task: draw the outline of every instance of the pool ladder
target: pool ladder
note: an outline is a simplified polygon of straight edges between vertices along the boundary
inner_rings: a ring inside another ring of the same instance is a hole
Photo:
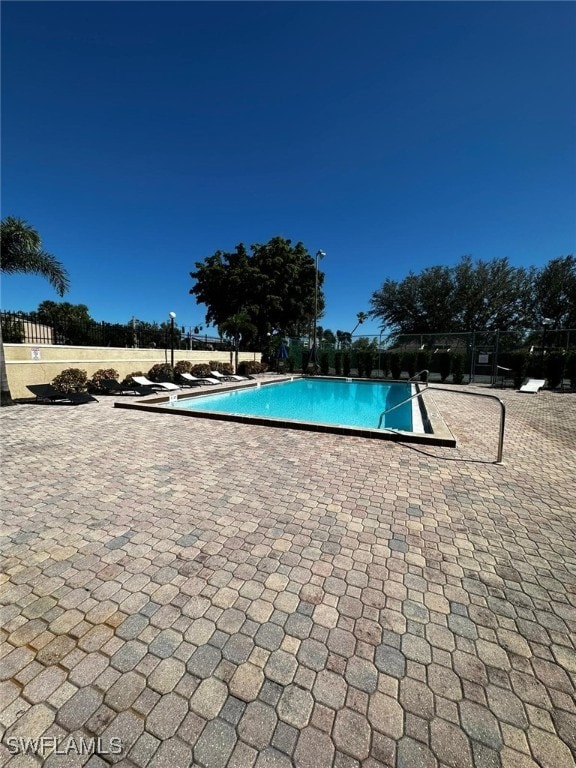
[[[476,397],[490,398],[495,400],[499,403],[500,409],[499,434],[496,464],[502,464],[505,421],[506,412],[505,405],[501,399],[495,395],[489,394],[463,391],[440,387],[427,388],[423,389],[424,390],[415,393],[401,402],[386,409],[380,415],[378,425],[378,429],[382,429],[382,422],[385,416],[390,412],[419,396],[425,394],[430,391],[440,391]]]

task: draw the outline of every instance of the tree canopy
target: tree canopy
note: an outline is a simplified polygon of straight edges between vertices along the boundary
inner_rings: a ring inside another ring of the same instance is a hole
[[[290,240],[275,236],[267,244],[254,244],[250,246],[250,254],[243,244],[238,244],[233,252],[217,251],[202,262],[195,262],[196,271],[189,273],[195,283],[190,290],[198,302],[206,306],[206,322],[220,327],[233,316],[243,315],[246,319],[244,338],[251,334],[253,343],[263,345],[267,339],[267,334],[275,330],[287,335],[298,336],[308,332],[313,324],[315,287],[315,261],[301,242],[293,246]],[[324,307],[324,296],[321,288],[325,275],[318,270],[318,317],[322,314]],[[249,332],[250,324],[254,330]]]
[[[37,274],[48,279],[61,297],[69,287],[69,278],[67,272],[60,262],[52,255],[43,250],[40,235],[28,223],[21,219],[9,216],[0,222],[1,256],[0,260],[2,272],[9,274],[20,273]]]
[[[470,256],[464,256],[455,267],[433,266],[417,274],[411,272],[400,282],[387,279],[371,298],[371,316],[380,320],[382,328],[392,333],[415,334],[442,332],[464,332],[476,330],[489,330],[514,331],[522,328],[539,327],[544,317],[550,317],[555,327],[576,325],[576,263],[572,255],[552,260],[542,269],[515,267],[505,258],[474,262]]]
[[[68,273],[60,262],[53,256],[42,249],[42,243],[39,233],[23,220],[9,216],[0,222],[0,269],[3,273],[10,274],[18,273],[37,274],[47,278],[61,297],[69,287]],[[12,405],[12,400],[6,372],[5,357],[0,325],[0,400],[2,405]]]

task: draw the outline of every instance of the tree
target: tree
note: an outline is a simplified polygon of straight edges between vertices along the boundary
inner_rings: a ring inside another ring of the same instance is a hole
[[[336,344],[336,337],[331,329],[324,329],[321,337],[322,341],[332,345]]]
[[[265,244],[254,244],[250,246],[250,254],[242,243],[232,252],[218,251],[201,262],[195,262],[196,271],[189,273],[195,282],[190,291],[198,302],[206,305],[206,322],[219,326],[230,318],[244,312],[255,329],[250,336],[245,336],[244,341],[263,346],[267,341],[267,334],[274,330],[290,335],[298,336],[308,331],[314,317],[315,277],[315,261],[301,242],[292,247],[291,241],[280,237],[275,237]],[[320,315],[324,308],[324,297],[321,290],[324,274],[318,271],[318,306]]]
[[[239,354],[240,344],[243,336],[252,336],[256,330],[255,326],[251,322],[248,313],[244,312],[239,312],[221,323],[219,327],[220,332],[232,340],[235,354],[234,372],[238,370]]]
[[[61,297],[69,287],[69,278],[67,272],[60,262],[52,255],[43,250],[40,235],[24,220],[8,216],[0,222],[0,239],[1,243],[0,258],[0,267],[2,272],[6,274],[22,273],[27,274],[37,274],[45,277]],[[1,405],[13,405],[7,378],[5,358],[0,325],[0,371]]]
[[[357,322],[354,328],[350,334],[351,338],[353,336],[358,327],[362,324],[367,320],[369,316],[367,313],[363,312],[359,312],[358,314],[357,312]]]
[[[84,303],[75,305],[68,302],[56,302],[47,300],[40,303],[37,310],[32,315],[37,322],[50,326],[54,329],[56,337],[60,343],[75,344],[86,344],[90,336],[90,331],[98,327],[96,323],[90,316],[88,308]]]
[[[464,332],[476,330],[516,330],[532,321],[534,271],[511,266],[507,259],[496,259],[489,262],[480,260],[474,263],[470,256],[464,256],[455,267],[435,266],[426,269],[418,275],[411,272],[401,283],[387,279],[380,290],[375,292],[370,301],[372,308],[370,314],[381,321],[382,328],[386,328],[393,334],[429,334],[441,332]]]
[[[341,349],[342,348],[349,347],[351,343],[351,336],[350,332],[338,330],[336,332],[336,338]]]
[[[39,322],[55,325],[57,324],[64,325],[72,322],[89,324],[87,323],[94,322],[89,313],[88,305],[80,304],[75,305],[68,302],[57,302],[46,300],[39,304],[38,308],[34,314]]]
[[[552,328],[576,328],[576,259],[571,255],[550,260],[535,276],[535,311],[537,326],[541,327],[543,319],[548,318],[552,321]]]

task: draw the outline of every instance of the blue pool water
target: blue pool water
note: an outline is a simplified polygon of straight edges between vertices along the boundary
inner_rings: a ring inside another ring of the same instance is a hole
[[[299,379],[234,391],[182,399],[169,404],[174,408],[225,413],[239,415],[373,429],[377,428],[380,415],[383,411],[409,397],[412,391],[410,384],[314,378],[316,379]],[[412,400],[388,414],[383,422],[384,428],[413,432],[412,405]]]

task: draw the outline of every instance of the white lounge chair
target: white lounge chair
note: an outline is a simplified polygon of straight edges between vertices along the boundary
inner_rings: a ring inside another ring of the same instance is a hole
[[[187,373],[181,373],[180,375],[181,379],[189,385],[201,385],[205,383],[215,385],[221,384],[222,382],[215,378],[209,377],[197,377],[191,374]]]
[[[545,386],[545,380],[537,379],[527,379],[527,381],[520,387],[519,392],[536,393]]]
[[[145,387],[152,389],[170,391],[178,390],[181,388],[179,386],[173,383],[169,382],[154,382],[150,380],[144,376],[133,376],[132,379],[134,382],[140,386]]]
[[[243,381],[248,380],[247,377],[231,374],[221,374],[220,372],[210,370],[210,374],[216,378],[222,381]]]

